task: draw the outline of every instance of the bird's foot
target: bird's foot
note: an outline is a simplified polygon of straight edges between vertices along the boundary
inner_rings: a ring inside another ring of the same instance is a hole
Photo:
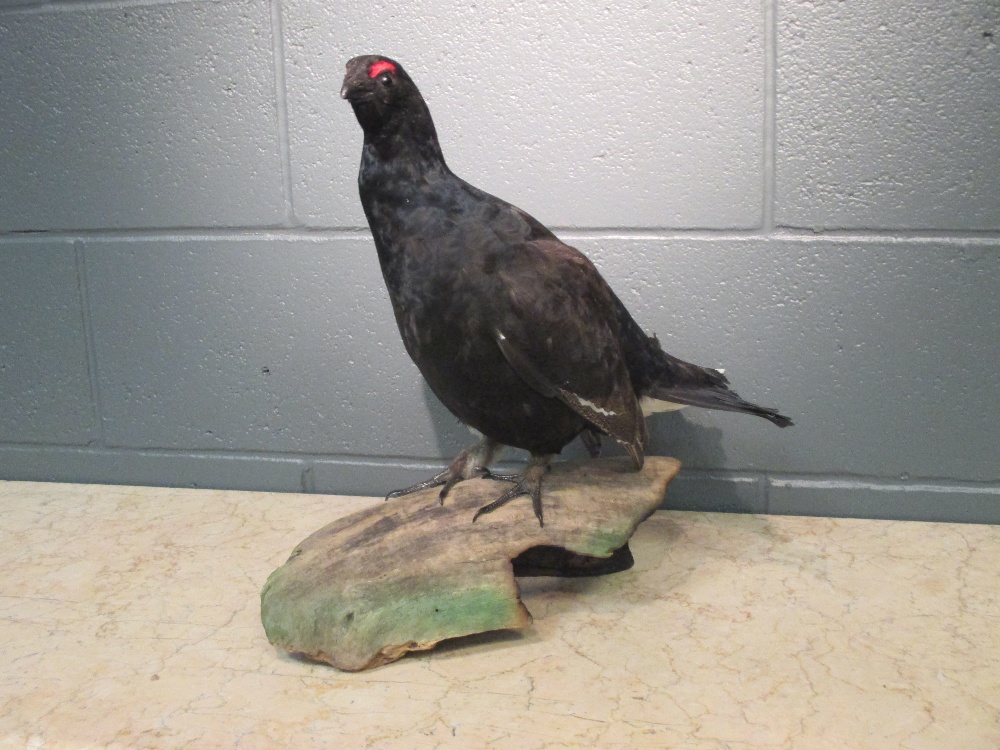
[[[524,475],[517,474],[496,473],[485,467],[479,477],[480,478],[487,479],[493,481],[508,482],[519,483]]]
[[[551,459],[550,455],[543,456],[532,456],[529,461],[524,473],[520,475],[502,475],[489,473],[485,478],[514,482],[514,486],[508,489],[495,500],[477,510],[473,518],[473,523],[481,516],[500,508],[511,500],[522,495],[527,495],[531,497],[534,512],[539,522],[540,526],[544,526],[541,498],[541,484]]]
[[[392,491],[386,495],[386,500],[393,499],[434,487],[441,486],[439,501],[443,504],[445,498],[455,484],[465,479],[492,475],[486,466],[490,461],[498,446],[495,442],[485,439],[469,449],[464,450],[455,457],[448,467],[433,477],[405,488]]]
[[[391,491],[386,495],[385,500],[393,499],[434,487],[446,484],[452,476],[451,467],[448,468],[431,478],[403,488]]]

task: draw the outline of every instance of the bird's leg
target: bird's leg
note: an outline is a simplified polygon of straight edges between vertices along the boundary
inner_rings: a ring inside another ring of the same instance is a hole
[[[600,458],[602,446],[601,434],[587,426],[580,434],[580,438],[587,451],[591,458]]]
[[[443,486],[438,498],[442,504],[447,494],[456,483],[463,480],[490,475],[488,466],[500,445],[496,442],[484,437],[479,443],[459,454],[446,471],[451,475],[443,482]]]
[[[506,491],[495,500],[479,509],[473,517],[473,522],[482,515],[489,513],[504,505],[514,498],[524,494],[531,497],[534,512],[539,522],[540,526],[544,526],[541,499],[541,488],[542,480],[548,468],[552,455],[532,455],[528,462],[523,475],[514,475],[503,477],[507,481],[512,481],[516,484]]]
[[[386,500],[399,497],[433,487],[442,486],[439,498],[442,503],[450,490],[456,483],[465,479],[488,475],[489,471],[486,467],[499,447],[498,443],[487,438],[483,438],[480,442],[470,448],[464,450],[456,456],[446,469],[429,479],[401,489],[392,491],[386,496]]]

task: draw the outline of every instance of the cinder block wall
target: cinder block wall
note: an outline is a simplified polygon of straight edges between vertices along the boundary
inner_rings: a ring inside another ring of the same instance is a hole
[[[399,342],[355,189],[362,133],[338,93],[345,60],[359,53],[381,52],[401,60],[429,99],[451,168],[472,182],[525,208],[592,257],[641,323],[677,355],[726,370],[740,393],[793,415],[798,426],[784,432],[751,417],[690,411],[656,418],[653,450],[679,456],[686,466],[667,498],[672,507],[1000,522],[1000,7],[993,3],[712,0],[703,3],[447,2],[272,0],[154,3],[0,1],[0,477],[9,478],[375,494],[424,477],[468,441],[468,435],[430,395]]]

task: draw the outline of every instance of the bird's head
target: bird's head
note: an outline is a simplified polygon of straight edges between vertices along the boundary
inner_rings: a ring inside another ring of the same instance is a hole
[[[399,63],[383,56],[366,55],[353,58],[348,61],[340,97],[350,102],[359,122],[366,133],[378,133],[394,122],[408,116],[412,116],[414,108],[427,109],[415,85]]]

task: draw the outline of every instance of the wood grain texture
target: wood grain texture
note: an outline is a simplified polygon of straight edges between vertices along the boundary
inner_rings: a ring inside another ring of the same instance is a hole
[[[574,575],[622,569],[619,562],[603,570],[593,558],[608,558],[625,545],[639,524],[661,505],[667,484],[681,468],[673,458],[649,457],[641,471],[634,471],[629,460],[621,458],[554,464],[543,485],[546,526],[540,527],[525,497],[471,523],[474,511],[495,498],[507,485],[479,478],[458,483],[442,506],[434,489],[398,498],[339,519],[312,534],[294,549],[288,561],[270,575],[261,593],[261,618],[270,643],[351,672],[395,661],[409,651],[429,649],[442,640],[491,630],[527,628],[532,617],[521,602],[511,561],[529,550],[544,548],[546,564],[518,571]],[[552,558],[552,547],[571,554]]]

